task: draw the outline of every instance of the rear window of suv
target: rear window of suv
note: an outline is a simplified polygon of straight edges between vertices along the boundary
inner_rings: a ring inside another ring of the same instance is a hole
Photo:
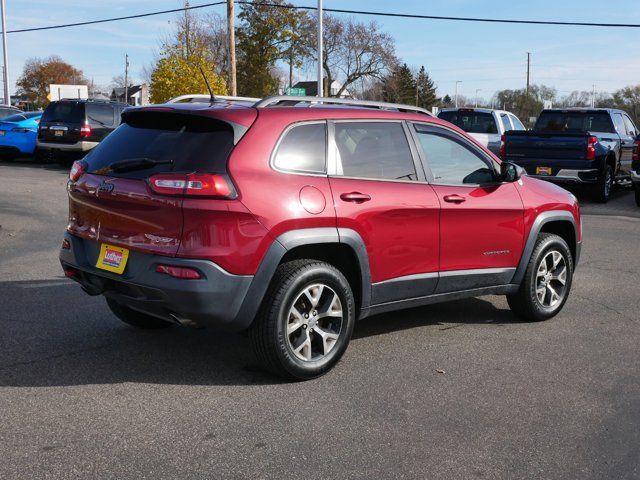
[[[44,122],[57,122],[80,123],[84,122],[84,104],[75,102],[52,102],[44,111],[41,121]]]
[[[84,160],[88,163],[87,172],[118,177],[139,179],[146,178],[156,173],[179,172],[225,173],[227,159],[234,145],[233,128],[227,123],[206,117],[191,115],[162,112],[131,112],[124,117],[124,122],[87,155]],[[115,172],[111,167],[117,162],[144,160],[156,161],[159,164],[146,168],[141,168]]]

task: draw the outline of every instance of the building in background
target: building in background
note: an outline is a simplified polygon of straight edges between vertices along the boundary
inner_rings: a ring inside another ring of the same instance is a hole
[[[307,96],[317,96],[317,81],[300,81],[293,85],[292,89],[304,89],[306,93],[304,94]],[[333,81],[330,87],[330,96],[336,96],[338,92],[342,86],[339,82]],[[351,98],[351,95],[349,91],[345,89],[339,98]]]
[[[149,104],[149,89],[146,83],[139,85],[132,85],[127,88],[127,98],[125,101],[125,87],[120,87],[114,88],[111,93],[110,100],[125,103],[132,106],[137,106]]]

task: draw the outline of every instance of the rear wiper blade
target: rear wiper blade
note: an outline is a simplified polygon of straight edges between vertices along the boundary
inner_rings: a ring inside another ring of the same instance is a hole
[[[150,168],[159,165],[173,164],[173,160],[156,160],[148,158],[134,158],[130,159],[124,160],[110,164],[109,170],[115,172],[121,172],[137,170],[142,170]]]

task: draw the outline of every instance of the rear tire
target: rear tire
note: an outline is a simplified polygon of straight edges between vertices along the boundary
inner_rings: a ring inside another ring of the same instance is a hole
[[[142,329],[161,329],[173,326],[173,323],[133,310],[107,297],[106,301],[112,313],[125,323],[134,327]]]
[[[507,296],[508,303],[513,313],[517,316],[530,321],[540,321],[548,319],[556,315],[563,307],[568,297],[572,285],[573,267],[573,259],[567,243],[560,237],[554,234],[541,233],[538,238],[518,292]]]
[[[337,363],[347,348],[355,322],[355,302],[349,283],[341,272],[331,265],[324,262],[308,259],[303,259],[280,264],[266,294],[260,310],[248,332],[249,339],[259,364],[280,377],[295,380],[307,380],[323,375]]]
[[[613,169],[610,165],[606,165],[598,180],[595,186],[594,193],[594,197],[597,202],[602,203],[606,203],[609,201],[614,184],[614,174]]]

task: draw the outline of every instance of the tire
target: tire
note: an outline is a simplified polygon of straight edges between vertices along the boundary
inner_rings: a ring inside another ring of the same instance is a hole
[[[166,328],[174,325],[173,323],[133,310],[107,297],[106,301],[112,313],[125,323],[134,327],[149,330]]]
[[[323,375],[337,363],[345,351],[351,338],[355,321],[355,302],[349,283],[341,272],[331,265],[317,260],[304,259],[287,262],[279,266],[269,287],[259,311],[248,332],[249,340],[259,364],[276,375],[291,380],[307,380]]]
[[[609,165],[605,165],[605,167],[597,182],[595,186],[594,193],[594,197],[597,202],[602,203],[606,203],[609,201],[611,193],[613,189],[614,183],[614,173],[612,167]]]
[[[635,189],[635,199],[637,206],[640,206],[640,186],[636,186]]]
[[[558,314],[563,307],[569,295],[572,283],[573,271],[573,259],[567,243],[560,237],[554,234],[541,233],[538,238],[519,289],[515,294],[507,295],[508,303],[513,313],[517,316],[530,321],[540,321],[548,319]],[[555,292],[559,298],[555,298],[551,292]],[[544,260],[546,269],[541,265]],[[564,277],[561,269],[564,265]],[[543,277],[540,272],[546,273]]]

